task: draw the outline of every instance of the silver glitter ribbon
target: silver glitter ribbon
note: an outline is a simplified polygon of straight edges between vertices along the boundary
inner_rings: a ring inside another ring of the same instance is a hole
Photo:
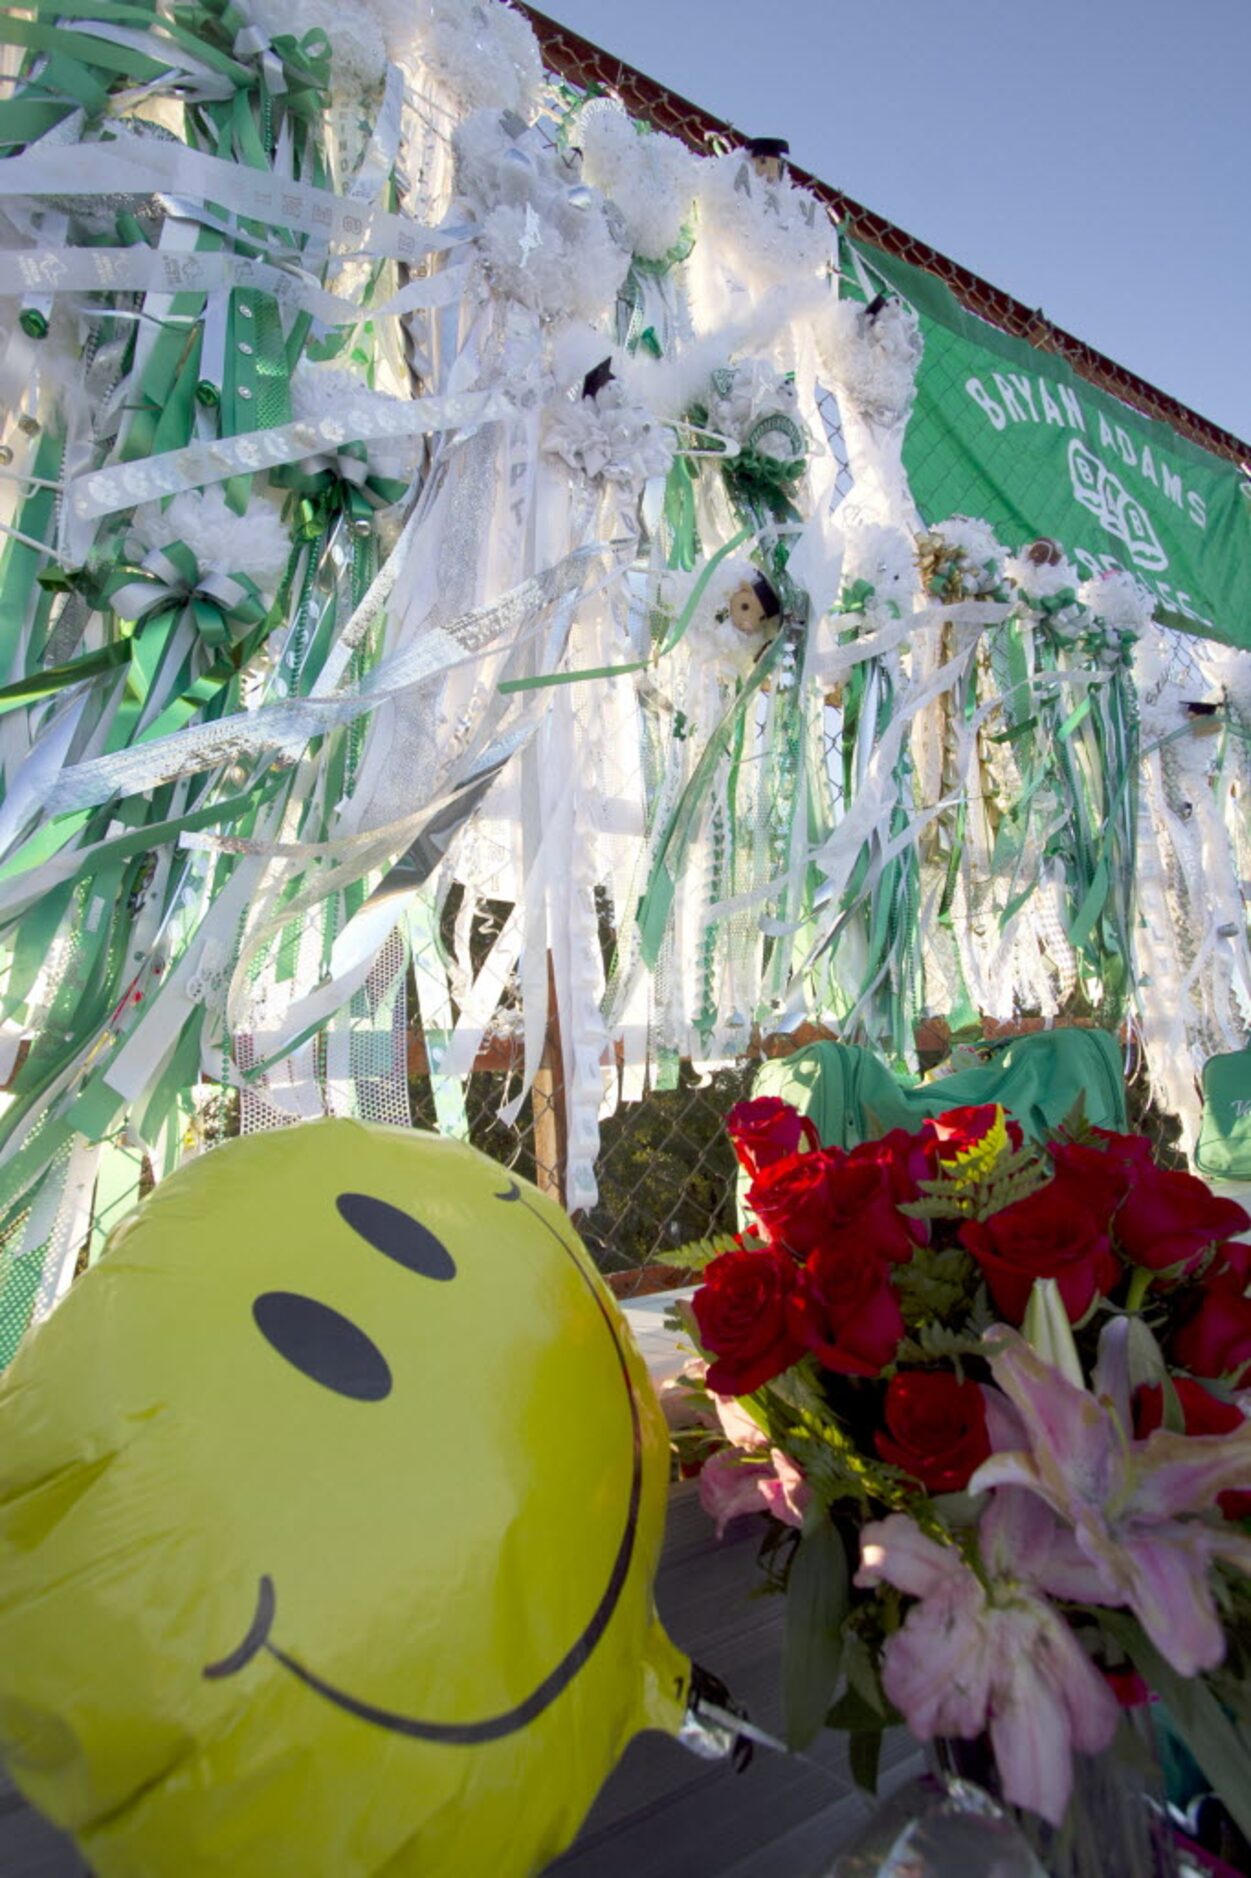
[[[279,760],[296,761],[311,738],[326,734],[481,655],[489,647],[528,626],[581,589],[590,568],[610,550],[599,544],[575,551],[553,567],[509,590],[497,600],[424,633],[418,644],[379,665],[360,689],[323,698],[298,699],[240,713],[64,769],[48,799],[47,813],[54,815],[94,806],[114,796],[143,793],[185,776],[266,753]]]

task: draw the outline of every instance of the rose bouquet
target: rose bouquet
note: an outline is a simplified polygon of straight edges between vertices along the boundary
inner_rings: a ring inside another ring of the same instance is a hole
[[[1122,1707],[1154,1695],[1245,1834],[1251,1831],[1251,1425],[1240,1389],[1251,1377],[1251,1246],[1237,1241],[1251,1217],[1189,1174],[1159,1169],[1145,1139],[1089,1128],[1077,1112],[1047,1144],[1032,1145],[998,1107],[962,1109],[845,1151],[818,1146],[810,1123],[771,1097],[739,1105],[727,1117],[753,1223],[705,1263],[685,1320],[707,1366],[703,1381],[719,1423],[700,1477],[704,1501],[719,1520],[753,1505],[773,1515],[762,1557],[787,1594],[785,1689],[791,1742],[801,1746],[824,1722],[851,1730],[854,1768],[872,1769],[883,1729],[902,1718],[918,1738],[975,1741],[994,1758],[1003,1798],[1059,1828],[1071,1798],[1074,1752],[1098,1756],[1119,1737]]]

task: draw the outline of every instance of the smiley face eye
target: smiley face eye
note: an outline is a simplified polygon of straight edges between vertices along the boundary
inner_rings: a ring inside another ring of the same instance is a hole
[[[456,1266],[451,1254],[436,1235],[405,1211],[371,1195],[356,1193],[341,1193],[336,1200],[337,1210],[346,1223],[373,1248],[415,1274],[441,1282],[447,1281],[456,1276]]]
[[[372,1402],[387,1398],[392,1388],[391,1372],[385,1357],[369,1337],[345,1316],[319,1301],[297,1293],[277,1291],[260,1294],[253,1303],[253,1317],[262,1335],[275,1351],[309,1379],[349,1399]]]

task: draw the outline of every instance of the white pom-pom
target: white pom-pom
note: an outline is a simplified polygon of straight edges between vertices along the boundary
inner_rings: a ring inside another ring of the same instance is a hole
[[[842,574],[844,589],[852,588],[863,579],[875,589],[871,605],[893,602],[903,608],[916,588],[915,544],[903,529],[871,523],[861,523],[850,527],[845,536]]]
[[[1119,570],[1113,570],[1099,577],[1085,581],[1079,589],[1079,600],[1107,627],[1116,631],[1140,635],[1152,621],[1156,604],[1155,597],[1133,574]]]
[[[272,38],[281,34],[291,34],[301,41],[311,30],[324,33],[331,47],[331,84],[333,92],[350,97],[371,91],[380,83],[386,66],[386,46],[378,20],[366,0],[247,0],[245,11],[250,21],[263,29]]]
[[[662,133],[640,133],[620,103],[605,97],[591,100],[578,117],[573,139],[582,150],[584,178],[615,203],[623,218],[626,234],[634,253],[648,260],[661,260],[677,245],[690,214],[698,180],[698,159],[676,139]]]
[[[459,110],[470,111],[485,107],[515,111],[527,119],[532,115],[542,88],[543,68],[537,40],[526,18],[498,0],[370,0],[392,59],[411,72],[430,77],[449,93]]]
[[[833,233],[826,210],[815,197],[782,179],[770,184],[756,174],[748,157],[739,151],[698,163],[700,235],[722,250],[730,264],[763,286],[812,276],[833,265]]]
[[[853,300],[832,298],[813,324],[821,364],[836,390],[868,417],[885,421],[901,418],[909,410],[914,393],[916,372],[923,349],[916,314],[903,302],[892,298],[871,318],[865,306]]]
[[[985,567],[992,562],[1001,566],[1006,557],[1006,551],[998,541],[991,526],[978,518],[956,515],[934,525],[932,532],[937,535],[951,548],[959,550],[976,566]]]
[[[1076,594],[1081,577],[1056,544],[1041,540],[1011,556],[1004,563],[1004,574],[1028,599],[1041,600],[1067,590]]]
[[[159,503],[146,504],[136,511],[130,526],[142,550],[167,547],[174,542],[183,542],[196,560],[201,576],[211,571],[243,575],[253,580],[267,598],[271,598],[287,566],[292,543],[275,504],[262,497],[253,497],[243,515],[236,515],[228,505],[222,487],[216,486],[178,493],[163,510]]]
[[[561,400],[546,411],[543,436],[544,448],[593,480],[600,479],[628,489],[638,487],[651,477],[667,475],[674,454],[672,438],[643,403],[631,396],[617,380],[608,382],[596,396]]]
[[[546,149],[533,132],[516,139],[497,113],[482,111],[469,116],[454,134],[458,191],[479,221],[478,248],[496,291],[550,318],[561,313],[577,318],[594,319],[613,301],[630,262],[619,219],[596,190],[581,180],[576,156]]]

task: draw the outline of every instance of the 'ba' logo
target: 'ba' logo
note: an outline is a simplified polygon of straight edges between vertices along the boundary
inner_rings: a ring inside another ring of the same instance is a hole
[[[1075,436],[1069,446],[1069,464],[1073,493],[1077,500],[1095,515],[1105,530],[1124,543],[1135,565],[1148,570],[1162,570],[1168,566],[1168,558],[1142,505],[1128,493],[1122,482]]]

